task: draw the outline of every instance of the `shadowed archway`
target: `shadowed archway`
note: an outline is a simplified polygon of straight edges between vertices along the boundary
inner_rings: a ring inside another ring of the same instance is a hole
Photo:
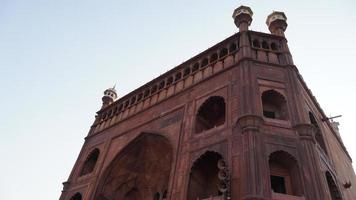
[[[207,151],[196,160],[193,165],[191,169],[189,177],[189,181],[187,195],[187,200],[214,199],[222,199],[223,196],[227,191],[229,187],[228,184],[228,173],[226,163],[221,155],[217,152]]]
[[[115,158],[106,170],[100,180],[94,200],[150,200],[154,199],[156,193],[162,193],[167,190],[168,186],[172,160],[172,148],[168,140],[164,137],[159,135],[146,133],[142,134],[127,145]]]

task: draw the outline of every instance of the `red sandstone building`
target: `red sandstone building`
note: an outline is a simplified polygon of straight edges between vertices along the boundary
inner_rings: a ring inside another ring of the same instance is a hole
[[[293,62],[284,33],[287,27],[286,16],[281,12],[274,12],[266,18],[270,34],[248,30],[253,14],[250,8],[242,6],[234,10],[233,17],[239,32],[224,40],[123,97],[116,100],[117,96],[115,89],[111,88],[104,92],[102,108],[99,110],[68,180],[64,185],[61,200],[211,200],[356,200],[356,181],[350,158],[341,140],[335,123],[326,118],[324,113],[306,85]]]

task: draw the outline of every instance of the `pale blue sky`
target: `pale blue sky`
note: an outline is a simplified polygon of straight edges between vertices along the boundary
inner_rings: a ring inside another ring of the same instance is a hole
[[[236,32],[231,16],[233,9],[242,4],[250,6],[254,12],[254,20],[250,29],[267,32],[266,17],[274,10],[284,11],[288,18],[289,26],[286,33],[294,60],[304,78],[326,113],[332,115],[344,115],[339,119],[342,137],[352,157],[356,160],[355,133],[353,128],[356,111],[356,72],[353,60],[356,56],[356,2],[351,0],[325,1],[297,1],[273,0],[228,1],[198,0],[165,1],[111,0],[102,1],[76,0],[0,0],[0,103],[1,107],[0,122],[0,150],[2,154],[0,190],[0,199],[12,200],[27,199],[45,200],[58,199],[62,188],[61,183],[67,179],[76,159],[96,112],[100,108],[102,91],[116,83],[119,96],[127,93]]]

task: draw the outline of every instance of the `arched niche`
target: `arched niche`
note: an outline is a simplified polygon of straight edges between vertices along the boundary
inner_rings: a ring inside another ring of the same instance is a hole
[[[82,176],[90,173],[93,172],[93,171],[95,167],[100,154],[100,153],[99,149],[96,148],[90,152],[85,161],[82,167],[80,174]]]
[[[276,151],[271,153],[269,157],[270,180],[271,190],[275,193],[290,195],[297,196],[302,196],[303,192],[301,181],[301,176],[299,166],[297,160],[290,154],[284,151]]]
[[[156,134],[143,133],[127,145],[114,159],[105,171],[101,178],[95,194],[95,200],[146,200],[151,200],[157,197],[156,193],[163,194],[168,188],[172,159],[172,147],[168,140],[164,137]]]
[[[261,96],[262,101],[263,111],[263,116],[267,118],[277,119],[282,120],[287,120],[288,118],[287,106],[287,102],[284,96],[280,93],[274,90],[267,90],[262,93],[262,98]]]
[[[199,107],[196,117],[195,124],[195,133],[200,133],[202,132],[213,128],[224,124],[225,123],[225,119],[226,107],[224,98],[220,96],[213,96],[209,98]]]
[[[193,164],[189,176],[189,180],[187,194],[187,200],[207,199],[211,197],[222,197],[228,190],[229,186],[228,173],[226,164],[222,156],[216,152],[208,151],[201,155]]]

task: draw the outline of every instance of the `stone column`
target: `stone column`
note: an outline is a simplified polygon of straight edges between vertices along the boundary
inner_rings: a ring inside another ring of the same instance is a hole
[[[321,172],[319,157],[317,154],[315,147],[315,133],[316,129],[313,125],[309,124],[299,124],[294,127],[297,132],[299,136],[300,142],[300,150],[299,150],[301,158],[300,169],[301,167],[301,175],[304,175],[303,180],[304,178],[304,188],[306,200],[323,200],[327,199],[324,193]]]
[[[268,166],[267,159],[265,153],[265,149],[263,135],[261,132],[261,127],[263,123],[263,118],[259,116],[255,115],[244,115],[237,120],[237,125],[241,134],[242,145],[241,174],[241,195],[243,200],[266,200],[269,195],[270,191],[269,185]]]

